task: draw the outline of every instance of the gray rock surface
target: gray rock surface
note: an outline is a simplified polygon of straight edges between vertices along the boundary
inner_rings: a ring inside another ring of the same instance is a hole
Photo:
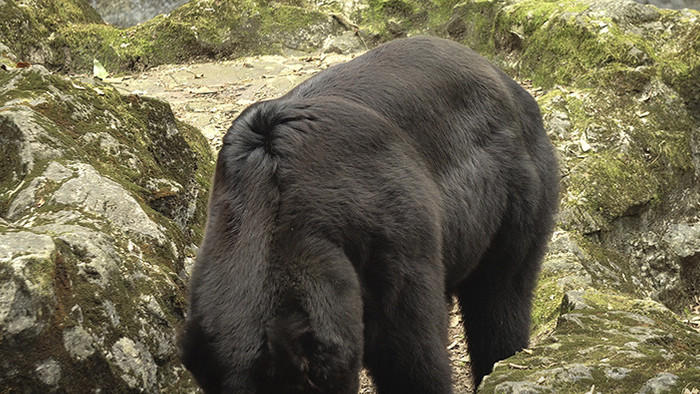
[[[36,368],[36,372],[38,376],[40,381],[46,385],[52,388],[56,386],[59,382],[61,377],[61,370],[60,363],[52,358],[50,358],[38,364]]]
[[[688,8],[693,9],[700,10],[700,0],[634,0],[643,4],[650,4],[660,8],[679,9]]]
[[[588,392],[595,385],[595,392],[659,393],[664,392],[674,392],[684,385],[691,388],[695,387],[699,375],[700,355],[685,349],[700,346],[700,333],[680,324],[672,312],[660,304],[649,300],[637,300],[624,296],[588,290],[567,293],[565,304],[571,305],[574,298],[579,305],[574,308],[563,306],[555,328],[549,337],[527,351],[497,364],[494,373],[487,377],[479,392]],[[674,368],[674,373],[657,371]]]
[[[187,2],[189,0],[94,0],[90,0],[91,5],[97,10],[105,21],[116,26],[125,27],[134,25],[152,18],[157,15],[170,12],[179,6]]]
[[[653,378],[648,380],[644,385],[639,392],[639,394],[659,394],[672,392],[678,389],[678,376],[666,372],[662,372],[657,375]]]
[[[52,202],[72,207],[78,207],[85,211],[105,218],[116,227],[135,236],[141,236],[160,245],[165,242],[165,237],[154,221],[149,218],[142,208],[126,189],[119,184],[101,175],[91,166],[87,164],[79,163],[71,166],[76,176],[62,183],[52,196]]]

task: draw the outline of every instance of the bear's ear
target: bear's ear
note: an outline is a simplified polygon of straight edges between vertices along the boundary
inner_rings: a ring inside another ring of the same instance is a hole
[[[268,373],[272,377],[298,385],[306,386],[310,388],[315,387],[309,376],[310,357],[313,350],[314,335],[309,318],[302,313],[294,311],[286,313],[275,317],[270,321],[266,328],[268,350],[271,361]]]

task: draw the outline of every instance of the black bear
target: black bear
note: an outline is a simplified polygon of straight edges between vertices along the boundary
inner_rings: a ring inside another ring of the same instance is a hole
[[[215,170],[206,231],[191,278],[187,319],[180,341],[183,362],[207,393],[358,393],[358,373],[364,363],[380,393],[451,393],[451,371],[446,344],[449,301],[456,293],[463,313],[475,384],[491,371],[494,363],[527,346],[533,288],[551,231],[558,198],[559,173],[552,147],[543,128],[539,109],[533,98],[514,81],[470,49],[445,39],[419,37],[398,40],[381,46],[353,60],[321,72],[279,98],[254,104],[241,113],[224,137]]]

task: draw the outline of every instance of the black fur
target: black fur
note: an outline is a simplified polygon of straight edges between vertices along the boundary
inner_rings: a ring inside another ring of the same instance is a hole
[[[533,287],[551,230],[558,197],[558,168],[535,100],[512,80],[468,48],[446,40],[422,37],[393,41],[347,63],[321,72],[279,99],[258,103],[245,110],[230,127],[218,158],[210,202],[207,230],[190,283],[190,307],[181,343],[183,361],[208,393],[357,393],[360,366],[364,361],[381,393],[451,393],[451,373],[445,345],[449,295],[456,294],[462,307],[476,385],[496,362],[527,346]]]

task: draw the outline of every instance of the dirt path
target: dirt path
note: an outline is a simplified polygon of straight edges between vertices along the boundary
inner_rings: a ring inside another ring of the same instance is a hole
[[[124,93],[135,93],[155,97],[169,102],[177,118],[199,128],[209,141],[214,151],[218,151],[222,137],[236,116],[249,105],[257,101],[279,97],[298,84],[316,73],[332,65],[350,60],[359,54],[347,55],[327,54],[321,55],[292,54],[285,56],[257,56],[231,61],[185,65],[165,65],[138,75],[106,79]],[[472,392],[469,362],[461,322],[457,309],[453,308],[451,313],[447,347],[452,361],[454,388],[456,394]],[[360,393],[365,394],[376,393],[371,381],[363,370]]]
[[[237,115],[250,104],[265,99],[279,97],[304,80],[333,64],[345,62],[356,56],[331,54],[314,56],[307,54],[286,56],[276,55],[249,57],[231,61],[182,65],[167,65],[158,67],[138,75],[106,79],[124,93],[137,93],[159,98],[169,102],[177,118],[199,128],[209,140],[214,150],[218,150],[221,138]]]

